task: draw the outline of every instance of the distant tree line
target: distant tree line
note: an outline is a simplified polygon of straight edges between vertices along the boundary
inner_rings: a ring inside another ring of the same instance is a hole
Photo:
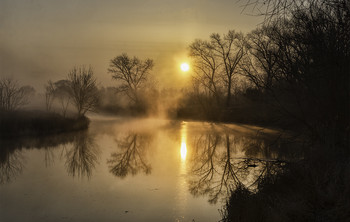
[[[2,78],[4,79],[0,79],[0,110],[7,111],[11,111],[16,110],[20,108],[28,103],[28,99],[31,95],[35,93],[35,89],[33,87],[29,86],[20,86],[17,81],[11,78]]]

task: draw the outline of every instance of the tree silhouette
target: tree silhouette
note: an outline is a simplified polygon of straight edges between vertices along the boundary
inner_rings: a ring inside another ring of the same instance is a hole
[[[349,34],[350,28],[350,5],[344,1],[320,1],[316,0],[290,11],[291,16],[285,19],[273,20],[267,25],[250,34],[248,42],[250,61],[243,70],[261,91],[267,92],[273,105],[279,108],[285,118],[295,120],[304,127],[312,140],[322,141],[327,140],[334,144],[345,144],[343,138],[347,138],[347,129],[349,125],[349,77],[348,73],[350,69],[349,61],[350,57],[349,48],[350,38]]]
[[[110,65],[108,70],[112,75],[113,79],[117,80],[119,85],[118,91],[126,94],[130,100],[136,104],[140,102],[139,94],[141,89],[149,77],[150,72],[154,65],[152,59],[147,59],[143,61],[136,57],[131,58],[125,53],[116,57],[110,61]]]
[[[226,93],[226,98],[225,107],[229,109],[232,98],[232,91],[240,86],[237,81],[240,69],[239,65],[245,53],[244,42],[244,35],[231,29],[227,34],[221,35],[214,32],[210,37],[209,41],[206,41],[198,39],[193,42],[189,47],[189,54],[194,60],[194,69],[195,77],[194,75],[195,84],[200,87],[196,88],[198,94],[205,93],[205,97],[209,97],[209,104],[216,104],[215,111],[217,113],[221,104],[221,98],[224,90]]]
[[[30,92],[28,92],[28,89],[32,90],[31,89],[27,87],[19,86],[17,81],[11,78],[2,78],[4,79],[0,79],[0,110],[11,111],[15,110],[22,106],[27,104],[28,102],[28,96],[30,96]]]
[[[93,71],[90,66],[88,69],[83,66],[79,68],[75,67],[68,73],[69,87],[69,92],[72,99],[72,102],[75,106],[78,112],[78,116],[84,116],[86,112],[90,111],[94,111],[98,104],[99,98],[98,90],[96,84],[96,80],[93,75]]]
[[[226,95],[226,107],[229,107],[231,99],[232,89],[234,86],[234,78],[238,73],[238,66],[244,54],[244,37],[242,33],[235,32],[234,30],[230,30],[229,32],[222,37],[218,34],[212,34],[210,37],[212,45],[217,57],[219,58],[223,65],[222,76],[224,83],[226,87],[227,94]]]
[[[199,82],[204,88],[204,89],[208,91],[209,97],[214,97],[217,104],[220,104],[220,89],[222,86],[219,76],[219,69],[222,64],[222,62],[218,60],[215,54],[214,48],[210,42],[197,39],[189,46],[189,50],[190,50],[189,54],[194,60],[194,67],[193,69],[196,75],[194,76],[195,80]]]

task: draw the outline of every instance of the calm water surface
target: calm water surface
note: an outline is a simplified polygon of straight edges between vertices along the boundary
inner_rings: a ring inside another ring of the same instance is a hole
[[[268,173],[276,173],[286,159],[294,158],[287,144],[276,143],[277,133],[271,130],[262,131],[257,127],[241,125],[224,125],[199,122],[186,122],[151,119],[134,119],[100,118],[95,117],[87,131],[41,138],[24,138],[0,142],[0,221],[216,221],[220,220],[220,213],[230,190],[240,183],[254,190],[258,180]],[[282,145],[286,147],[283,153],[275,151]]]

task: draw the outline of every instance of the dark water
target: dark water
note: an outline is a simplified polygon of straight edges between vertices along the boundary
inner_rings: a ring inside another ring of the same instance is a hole
[[[186,122],[151,119],[120,119],[94,118],[88,131],[40,138],[20,138],[12,141],[0,141],[0,221],[216,221],[220,220],[220,212],[231,189],[240,183],[254,190],[258,182],[264,175],[278,172],[285,162],[298,158],[294,149],[290,144],[281,142],[278,132],[242,125],[224,125],[199,122]]]

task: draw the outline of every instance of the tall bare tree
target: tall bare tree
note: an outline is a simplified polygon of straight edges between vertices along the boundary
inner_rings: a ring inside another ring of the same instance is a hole
[[[244,38],[243,34],[239,32],[235,32],[234,30],[230,30],[227,34],[225,34],[221,37],[220,35],[215,33],[210,36],[211,44],[216,55],[222,63],[223,65],[221,73],[224,82],[226,86],[227,95],[226,100],[226,107],[230,107],[231,95],[235,77],[238,73],[238,66],[244,54]]]
[[[139,92],[142,87],[149,77],[149,74],[152,69],[154,65],[152,59],[147,59],[143,61],[136,57],[131,58],[125,53],[116,57],[110,61],[110,65],[108,70],[112,75],[113,79],[117,80],[119,83],[118,92],[124,92],[134,103],[139,104]]]
[[[83,66],[79,67],[75,67],[70,71],[68,75],[69,85],[70,90],[69,90],[72,100],[72,102],[75,106],[78,112],[78,116],[84,116],[86,112],[90,111],[94,111],[98,104],[99,99],[99,95],[98,90],[96,84],[96,80],[93,75],[93,71],[91,67],[87,68]]]
[[[205,90],[208,90],[209,97],[214,97],[217,103],[220,104],[220,97],[219,93],[221,84],[220,85],[219,73],[219,69],[222,64],[222,62],[217,59],[212,45],[210,42],[197,39],[189,46],[189,50],[190,50],[189,54],[194,60],[193,64],[194,68],[194,72],[196,75],[194,76],[195,80],[205,88]]]
[[[247,35],[246,44],[247,53],[245,57],[244,55],[243,61],[240,66],[243,72],[243,75],[247,76],[250,80],[256,86],[260,89],[269,90],[273,86],[273,82],[277,81],[278,78],[276,73],[278,68],[277,57],[278,56],[277,52],[278,48],[275,42],[269,37],[269,33],[273,32],[272,24],[269,26],[264,26],[253,31]]]
[[[222,35],[215,33],[212,34],[209,41],[195,40],[190,46],[190,55],[194,60],[194,64],[195,80],[201,84],[204,89],[209,91],[209,95],[214,95],[219,102],[219,93],[221,86],[225,88],[226,94],[226,107],[230,106],[231,97],[234,87],[238,86],[236,80],[240,70],[239,65],[245,53],[244,46],[244,36],[242,33],[231,30],[226,34]]]

